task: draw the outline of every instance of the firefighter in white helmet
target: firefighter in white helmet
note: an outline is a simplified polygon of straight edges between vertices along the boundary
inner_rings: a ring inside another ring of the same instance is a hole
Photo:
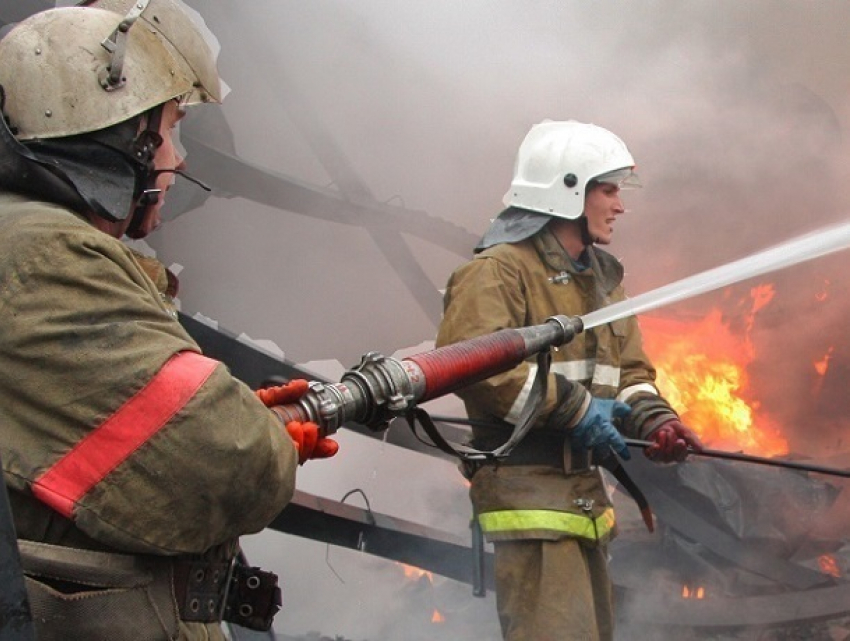
[[[293,402],[307,390],[306,380],[256,393],[232,376],[224,365],[205,356],[181,326],[167,297],[177,284],[161,265],[142,262],[120,238],[145,236],[158,226],[165,193],[185,167],[175,143],[176,128],[187,106],[221,100],[221,86],[205,28],[176,0],[96,0],[83,6],[48,9],[18,23],[0,41],[0,324],[3,328],[0,357],[0,450],[38,640],[224,639],[221,618],[259,629],[268,629],[281,601],[274,574],[236,564],[239,536],[263,529],[291,499],[298,463],[335,454],[337,446],[310,423],[283,423],[274,406]]]
[[[644,352],[637,322],[632,316],[582,332],[569,343],[553,351],[547,393],[534,427],[503,462],[465,467],[475,514],[486,537],[494,544],[497,604],[504,638],[511,641],[608,640],[613,638],[612,590],[606,564],[606,545],[616,532],[616,521],[599,466],[615,452],[624,459],[630,456],[621,433],[654,442],[644,453],[660,462],[684,461],[689,447],[699,450],[702,444],[655,388],[655,370]],[[445,294],[445,311],[437,339],[438,347],[508,328],[541,324],[554,315],[583,315],[624,298],[622,264],[598,246],[611,243],[616,219],[625,212],[620,190],[639,186],[633,158],[622,139],[600,126],[572,121],[546,121],[532,127],[519,148],[505,210],[496,217],[478,245],[475,258],[452,273]],[[489,451],[506,441],[526,405],[536,374],[536,364],[529,360],[511,371],[458,391],[473,422],[474,446]]]

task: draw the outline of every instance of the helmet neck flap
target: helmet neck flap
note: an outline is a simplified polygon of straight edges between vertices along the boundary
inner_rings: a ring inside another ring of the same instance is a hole
[[[155,179],[153,157],[161,139],[157,131],[161,106],[142,116],[138,116],[102,130],[63,138],[37,139],[21,142],[16,139],[4,117],[0,130],[0,186],[8,190],[67,206],[84,215],[92,213],[112,222],[126,219],[131,213],[137,201],[140,207],[148,205],[143,195]],[[0,86],[0,111],[4,99],[3,90]],[[140,123],[145,120],[147,127],[139,134]]]
[[[222,97],[214,57],[199,26],[183,11],[181,0],[115,0],[112,10],[95,6],[58,8],[40,12],[17,24],[0,42],[0,106],[4,121],[0,126],[0,187],[66,206],[84,214],[93,214],[112,222],[135,218],[130,227],[137,228],[144,210],[157,199],[156,177],[165,171],[185,175],[176,167],[156,171],[152,160],[161,141],[159,128],[163,105],[173,99],[183,106],[199,102],[216,102]],[[114,82],[106,82],[104,72],[118,72]]]

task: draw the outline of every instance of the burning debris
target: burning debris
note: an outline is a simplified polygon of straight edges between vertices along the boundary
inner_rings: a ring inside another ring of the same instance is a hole
[[[629,472],[648,498],[658,520],[658,532],[650,538],[635,517],[630,518],[626,499],[618,502],[625,532],[612,546],[612,570],[620,595],[621,628],[628,631],[623,639],[646,641],[666,639],[850,640],[850,547],[842,486],[831,479],[802,471],[696,458],[684,465],[659,468],[636,456],[628,465]],[[749,366],[758,358],[751,337],[757,314],[773,300],[775,292],[771,284],[751,288],[745,298],[735,301],[727,290],[725,302],[736,307],[737,326],[732,327],[718,308],[697,319],[641,318],[647,350],[659,369],[659,386],[709,447],[746,452],[763,457],[793,458],[782,421],[759,402],[758,383],[749,376]],[[830,351],[812,361],[815,375],[823,377],[829,366]]]
[[[747,367],[757,358],[750,335],[757,312],[773,299],[774,291],[768,284],[750,289],[752,307],[743,314],[743,334],[736,333],[725,320],[721,309],[713,308],[703,318],[689,321],[658,317],[648,317],[640,319],[647,350],[658,368],[658,384],[674,407],[678,408],[685,421],[699,432],[701,439],[710,447],[770,456],[788,454],[788,443],[775,419],[762,407],[752,388]]]

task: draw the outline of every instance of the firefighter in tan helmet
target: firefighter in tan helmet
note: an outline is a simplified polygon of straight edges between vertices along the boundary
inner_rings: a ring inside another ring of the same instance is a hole
[[[268,629],[281,600],[274,574],[236,564],[239,536],[263,529],[291,499],[298,463],[335,454],[336,442],[318,437],[318,427],[310,423],[283,423],[274,406],[295,401],[308,389],[306,380],[255,392],[231,376],[225,365],[204,356],[179,323],[165,295],[174,284],[161,265],[142,262],[120,238],[142,238],[159,226],[161,205],[174,178],[186,173],[173,136],[186,107],[222,99],[221,85],[204,26],[176,0],[101,0],[37,13],[13,27],[0,42],[0,322],[0,448],[38,640],[223,639],[222,618],[256,629]]]
[[[700,442],[656,389],[654,368],[644,352],[636,319],[631,317],[586,330],[553,352],[546,395],[534,426],[504,461],[466,467],[474,513],[486,537],[494,544],[497,606],[504,638],[511,641],[609,640],[613,638],[613,603],[606,559],[606,544],[617,532],[614,512],[599,466],[611,464],[612,451],[626,459],[630,455],[621,434],[652,441],[645,454],[660,462],[684,461],[689,447],[700,449]],[[505,209],[495,218],[476,249],[475,258],[452,273],[445,294],[445,311],[437,339],[438,347],[504,329],[536,325],[557,314],[581,316],[624,298],[622,264],[599,246],[611,243],[616,221],[624,212],[621,189],[639,186],[631,154],[621,139],[601,126],[573,121],[545,121],[532,127],[519,148]],[[529,360],[514,369],[458,391],[473,422],[473,444],[479,449],[492,450],[508,439],[536,385],[537,366]]]

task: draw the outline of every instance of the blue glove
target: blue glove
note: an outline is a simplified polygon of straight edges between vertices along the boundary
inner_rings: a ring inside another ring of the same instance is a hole
[[[593,450],[598,460],[602,460],[610,456],[609,448],[614,450],[622,459],[629,460],[631,456],[623,437],[613,424],[613,419],[623,419],[631,413],[631,406],[615,400],[600,399],[593,397],[586,412],[579,422],[570,432],[570,439],[573,444],[589,450]]]

